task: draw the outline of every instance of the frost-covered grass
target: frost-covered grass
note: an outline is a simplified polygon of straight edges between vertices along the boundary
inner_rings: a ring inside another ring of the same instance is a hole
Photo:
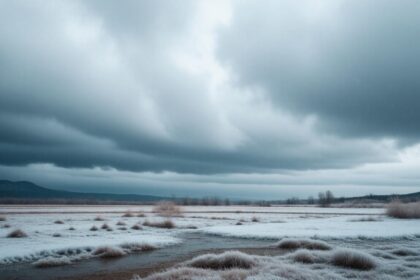
[[[170,201],[162,201],[158,203],[157,203],[153,209],[153,212],[158,214],[158,215],[166,217],[170,217],[181,216],[183,211],[182,212],[182,208],[179,206],[175,204],[177,203]]]
[[[9,238],[20,238],[27,237],[27,234],[23,231],[19,229],[17,229],[12,231],[6,236]]]
[[[370,270],[376,267],[377,263],[373,257],[365,253],[353,250],[347,249],[339,249],[333,253],[332,258],[332,263],[337,266],[348,268],[364,270]]]
[[[278,243],[274,245],[279,248],[289,250],[293,250],[302,248],[310,250],[330,250],[331,248],[332,247],[325,242],[319,240],[303,239],[297,239],[287,238],[278,242]]]
[[[150,227],[161,228],[170,229],[175,228],[175,225],[173,221],[168,219],[161,221],[150,221],[146,220],[143,224],[145,226]]]
[[[126,253],[122,248],[113,246],[102,246],[97,248],[93,251],[93,255],[98,256],[102,258],[112,258],[121,257],[125,255]]]
[[[387,211],[386,212],[388,216],[401,219],[420,219],[420,202],[408,203],[404,203],[397,201],[395,201],[390,203],[387,207]]]
[[[43,268],[48,267],[60,266],[65,265],[72,264],[71,259],[66,256],[62,256],[64,257],[49,257],[38,260],[32,263],[35,267]]]
[[[206,254],[195,258],[185,263],[186,266],[205,269],[222,270],[230,269],[235,268],[248,269],[252,267],[256,264],[255,260],[250,256],[241,252],[235,251],[228,251],[218,255],[214,254]]]

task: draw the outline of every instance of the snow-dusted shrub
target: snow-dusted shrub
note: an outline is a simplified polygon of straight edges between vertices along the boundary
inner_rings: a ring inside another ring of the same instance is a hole
[[[243,223],[239,221],[235,224],[238,225],[243,225]]]
[[[351,222],[376,222],[381,221],[383,220],[379,217],[369,216],[368,217],[364,217],[355,219],[348,220]]]
[[[332,247],[325,242],[317,240],[305,239],[295,239],[285,238],[287,239],[283,239],[276,244],[277,247],[283,249],[289,250],[293,250],[301,248],[303,248],[311,250],[330,250],[331,248]]]
[[[7,220],[6,216],[0,215],[0,221],[6,221]]]
[[[401,248],[399,249],[394,250],[393,249],[392,254],[399,256],[416,256],[418,255],[416,251],[406,248]]]
[[[101,216],[97,216],[93,219],[96,221],[105,221],[105,219]]]
[[[71,227],[68,228],[68,230],[73,231],[75,230],[75,228],[71,226]]]
[[[175,225],[171,220],[167,219],[168,220],[153,222],[146,220],[143,224],[144,226],[160,228],[165,228],[170,229],[175,227]]]
[[[313,254],[309,251],[305,249],[303,249],[295,252],[292,256],[292,257],[295,262],[306,263],[313,263],[315,262],[315,258]]]
[[[126,223],[122,221],[119,221],[115,224],[118,226],[125,226],[126,224]]]
[[[102,246],[104,247],[99,247],[97,248],[93,251],[93,255],[99,256],[102,258],[112,258],[121,257],[125,255],[126,254],[123,249],[119,248],[120,247]]]
[[[349,249],[339,249],[333,253],[332,258],[332,263],[337,266],[348,268],[363,270],[369,270],[374,268],[378,265],[375,260],[371,255],[361,252]]]
[[[61,237],[61,234],[59,233],[55,233],[54,232],[53,237]]]
[[[133,212],[129,211],[127,211],[121,216],[124,217],[135,217],[136,216]]]
[[[96,231],[99,229],[95,226],[92,226],[90,229],[90,231]]]
[[[158,248],[154,246],[146,243],[125,243],[120,246],[120,247],[127,250],[134,252],[145,251],[151,251],[156,249]]]
[[[71,260],[68,257],[64,256],[62,257],[57,258],[55,257],[49,257],[38,260],[32,263],[35,267],[43,268],[46,267],[50,267],[66,265],[71,264]]]
[[[142,226],[138,224],[134,224],[131,228],[131,229],[136,230],[141,230],[144,228],[140,227]]]
[[[222,270],[236,268],[248,269],[257,264],[253,257],[238,251],[228,251],[221,254],[215,255],[217,254],[207,254],[199,256],[185,263],[186,266],[205,269]]]
[[[168,217],[177,216],[181,216],[182,212],[182,210],[175,202],[169,201],[162,201],[160,202],[159,202],[154,206],[153,211],[154,212],[161,216]]]
[[[64,224],[64,221],[60,220],[57,220],[53,222],[56,224]]]
[[[27,237],[27,234],[23,231],[19,229],[15,229],[17,230],[14,230],[7,235],[8,238],[20,238]]]
[[[211,272],[207,271],[208,270],[194,268],[185,267],[173,268],[166,271],[154,274],[143,279],[151,280],[195,280],[220,279],[211,276]],[[130,280],[141,280],[142,278],[136,275]]]
[[[253,216],[251,220],[253,222],[259,222],[260,221],[258,217],[254,216]]]
[[[101,227],[101,229],[105,229],[106,230],[110,228],[110,226],[106,223],[104,223]]]
[[[387,207],[387,209],[386,214],[391,217],[403,219],[420,219],[420,202],[410,203],[402,203],[399,201],[392,201]]]

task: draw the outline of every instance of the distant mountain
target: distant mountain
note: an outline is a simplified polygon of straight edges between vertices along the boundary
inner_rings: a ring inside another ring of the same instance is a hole
[[[16,182],[5,180],[0,180],[0,199],[4,202],[10,201],[35,200],[48,202],[53,200],[58,201],[58,200],[86,202],[102,201],[127,202],[152,202],[165,199],[164,197],[152,196],[147,195],[125,194],[94,193],[87,193],[64,191],[54,190],[39,186],[31,182],[21,181]]]

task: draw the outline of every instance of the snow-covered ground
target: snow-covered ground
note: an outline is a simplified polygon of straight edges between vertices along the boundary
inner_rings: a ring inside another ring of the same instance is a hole
[[[39,259],[52,256],[57,257],[68,254],[75,255],[75,259],[92,256],[91,252],[98,246],[120,246],[126,243],[148,244],[157,247],[162,247],[188,241],[182,239],[182,232],[197,232],[239,237],[264,238],[280,239],[286,236],[292,237],[347,238],[377,238],[420,237],[420,220],[401,220],[388,218],[383,215],[384,209],[329,208],[307,207],[264,207],[242,206],[195,206],[183,207],[184,216],[171,218],[177,227],[173,229],[163,229],[144,226],[141,230],[130,229],[134,224],[142,224],[146,221],[161,221],[165,219],[152,213],[152,206],[8,206],[0,206],[0,215],[6,216],[7,221],[0,221],[0,265],[16,262],[33,262]],[[7,238],[8,233],[16,229],[22,229],[28,236],[24,238]],[[137,215],[133,217],[122,217],[128,209]],[[113,231],[100,228],[105,222]],[[367,217],[373,217],[375,221],[359,221]],[[97,231],[90,231],[91,226],[97,226]],[[146,217],[136,216],[141,212],[145,213]],[[105,221],[94,220],[98,216]],[[121,220],[126,225],[117,225]],[[55,223],[58,219],[64,223]]]

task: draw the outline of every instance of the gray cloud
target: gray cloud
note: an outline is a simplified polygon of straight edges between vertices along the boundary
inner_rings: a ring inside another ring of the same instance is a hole
[[[4,178],[9,171],[13,178],[34,164],[49,164],[75,170],[100,168],[141,173],[154,171],[158,177],[165,171],[202,175],[201,179],[221,187],[229,181],[211,182],[216,174],[275,174],[279,172],[332,169],[348,170],[364,164],[398,161],[402,142],[413,144],[418,142],[418,132],[415,128],[416,120],[420,119],[417,73],[419,39],[413,36],[418,30],[416,14],[418,4],[411,2],[399,3],[388,1],[381,3],[382,13],[373,13],[373,2],[356,3],[347,1],[315,2],[300,4],[294,2],[236,2],[231,8],[228,2],[166,1],[33,1],[0,1],[0,161]],[[254,179],[234,175],[232,180],[240,182]]]
[[[263,5],[256,1],[236,1],[232,25],[225,28],[219,35],[219,54],[225,64],[229,65],[238,76],[241,83],[245,85],[258,85],[266,88],[270,98],[281,106],[299,114],[315,114],[319,116],[326,127],[344,136],[371,137],[393,137],[402,140],[418,141],[420,135],[416,125],[420,119],[420,81],[417,76],[420,66],[420,21],[419,17],[420,5],[418,1],[400,1],[388,0],[379,2],[375,1],[310,1],[303,3],[292,1],[265,1]]]

